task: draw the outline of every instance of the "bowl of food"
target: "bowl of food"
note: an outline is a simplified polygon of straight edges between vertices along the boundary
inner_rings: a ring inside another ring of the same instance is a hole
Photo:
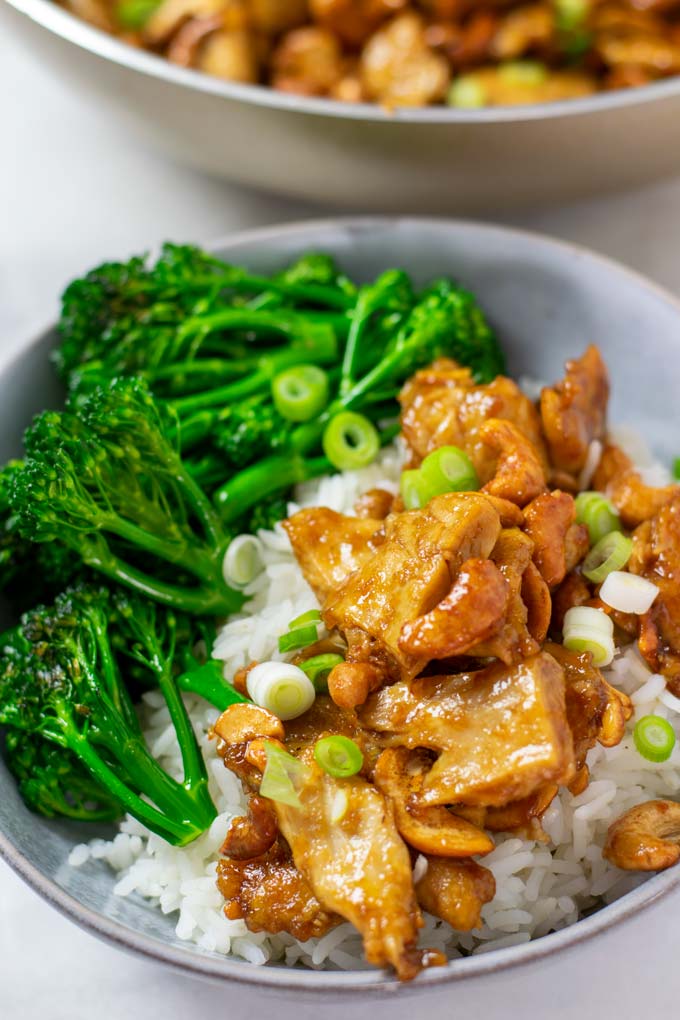
[[[68,1],[63,7],[50,0],[8,0],[2,12],[13,40],[24,40],[38,59],[152,144],[211,174],[304,199],[375,211],[420,212],[479,211],[559,201],[599,191],[631,186],[678,170],[676,126],[680,104],[680,51],[676,4],[589,0],[486,3],[379,0],[355,4],[342,0],[272,3],[256,0]]]
[[[168,244],[155,259],[104,264],[67,288],[59,326],[29,344],[2,374],[3,588],[8,611],[0,661],[0,719],[5,737],[0,773],[0,853],[37,891],[77,922],[108,941],[199,975],[292,993],[381,993],[400,985],[419,990],[531,962],[607,929],[664,894],[680,880],[680,744],[677,597],[680,489],[670,479],[678,438],[671,410],[679,382],[677,301],[642,278],[592,253],[535,235],[456,221],[359,219],[307,223],[248,232],[204,250]]]

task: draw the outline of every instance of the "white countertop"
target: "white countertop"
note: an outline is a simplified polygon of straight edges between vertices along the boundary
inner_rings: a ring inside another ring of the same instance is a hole
[[[314,208],[240,191],[166,164],[160,157],[135,147],[129,138],[101,120],[86,96],[75,97],[12,45],[5,32],[0,9],[0,86],[3,143],[0,147],[0,363],[56,311],[59,290],[67,280],[104,258],[126,257],[165,239],[206,241],[243,227],[314,216]],[[274,1003],[251,992],[202,984],[109,948],[62,919],[0,863],[0,1016],[20,1020],[121,1020],[177,1020],[191,1017],[258,1018]],[[430,996],[379,1003],[323,1003],[324,1020],[344,1020],[349,1010],[355,1020],[419,1017],[475,1020],[530,1016],[539,1020],[639,1020],[640,1016],[663,1020],[677,1017],[680,994],[680,890],[620,928],[563,957]],[[555,211],[515,217],[512,222],[583,243],[621,260],[680,294],[680,182],[676,181]],[[279,1004],[279,1020],[310,1020],[321,1012],[318,1003]]]

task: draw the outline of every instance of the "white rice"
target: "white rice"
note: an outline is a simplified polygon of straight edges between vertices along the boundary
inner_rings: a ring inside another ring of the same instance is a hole
[[[450,958],[520,944],[571,924],[598,904],[611,902],[645,880],[645,875],[620,871],[602,858],[601,849],[610,823],[628,808],[649,798],[677,796],[680,789],[680,742],[666,763],[646,762],[633,747],[632,728],[639,717],[653,713],[669,720],[680,737],[680,701],[666,690],[663,678],[651,673],[633,646],[619,653],[606,672],[609,682],[632,697],[635,712],[622,742],[614,748],[595,747],[587,756],[592,782],[578,797],[563,789],[543,817],[543,826],[550,840],[549,845],[504,834],[496,837],[497,847],[483,861],[497,879],[496,897],[482,909],[483,927],[471,933],[456,933],[446,924],[428,915],[420,945],[446,950]],[[176,935],[206,950],[236,956],[258,965],[273,961],[316,968],[365,969],[360,936],[345,922],[321,938],[299,943],[291,937],[249,933],[243,921],[227,921],[215,880],[219,850],[232,818],[243,813],[245,803],[240,781],[224,767],[207,735],[217,713],[198,698],[189,697],[186,702],[207,762],[211,792],[220,813],[207,833],[186,848],[173,848],[128,816],[113,841],[96,840],[73,848],[68,863],[86,867],[91,860],[105,859],[117,874],[116,895],[139,895],[176,919]],[[293,618],[317,604],[296,563],[282,527],[260,533],[265,559],[264,572],[245,589],[250,599],[245,610],[222,627],[213,654],[224,660],[226,678],[251,660],[278,659],[277,639]],[[291,512],[301,506],[322,505],[350,514],[358,495],[377,485],[396,492],[403,455],[398,443],[384,450],[378,462],[363,470],[322,479],[299,486]],[[144,723],[150,747],[166,769],[179,778],[182,765],[173,729],[161,693],[153,690],[144,696]],[[636,442],[632,451],[656,478],[662,477]],[[426,864],[420,857],[414,866],[419,874]]]

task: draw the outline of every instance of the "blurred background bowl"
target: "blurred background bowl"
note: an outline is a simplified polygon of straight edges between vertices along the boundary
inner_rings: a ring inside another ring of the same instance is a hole
[[[465,111],[442,106],[386,112],[378,107],[295,96],[264,87],[231,83],[180,67],[125,44],[81,22],[49,0],[0,0],[3,45],[26,44],[38,60],[93,99],[104,115],[126,123],[144,139],[177,160],[216,176],[302,199],[373,211],[482,213],[567,200],[594,193],[624,188],[680,171],[680,76],[638,88],[603,93],[559,103]]]
[[[611,421],[637,428],[666,462],[678,454],[677,394],[680,390],[680,304],[666,292],[621,266],[583,249],[535,235],[481,224],[420,219],[373,218],[317,221],[249,231],[211,246],[218,256],[268,274],[309,250],[330,252],[353,278],[367,281],[389,266],[402,266],[420,283],[441,274],[452,275],[476,292],[507,353],[511,375],[548,379],[560,377],[565,359],[581,352],[589,341],[599,344],[612,376]],[[115,876],[102,860],[92,860],[79,869],[67,866],[68,854],[74,845],[99,834],[95,827],[38,817],[27,810],[0,758],[0,854],[42,896],[82,926],[118,946],[200,976],[227,982],[240,982],[296,999],[303,995],[335,997],[396,992],[396,980],[377,971],[321,972],[277,966],[258,967],[203,950],[176,937],[175,919],[139,898],[114,895]],[[647,878],[632,892],[572,926],[523,945],[465,958],[423,973],[410,988],[411,992],[483,976],[487,981],[507,967],[537,964],[544,956],[577,946],[644,908],[680,882],[679,866]],[[57,341],[56,330],[48,330],[27,345],[0,375],[0,462],[20,453],[22,432],[34,413],[63,399],[47,356]]]

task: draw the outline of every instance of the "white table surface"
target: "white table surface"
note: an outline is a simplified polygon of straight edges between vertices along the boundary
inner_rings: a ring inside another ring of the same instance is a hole
[[[68,279],[104,258],[124,257],[167,239],[205,241],[244,227],[313,216],[317,210],[275,198],[243,192],[197,176],[135,146],[129,138],[101,120],[86,96],[75,97],[11,45],[0,14],[0,363],[56,311],[59,290]],[[387,1003],[278,1003],[278,1020],[310,1020],[323,1010],[325,1020],[381,1018],[444,1017],[469,1020],[532,1016],[536,1020],[677,1018],[680,998],[680,895],[679,891],[620,928],[563,957],[430,996]],[[203,984],[109,948],[56,914],[0,863],[0,1016],[20,1020],[121,1020],[173,1020],[188,1017],[259,1018],[273,1007],[273,1000],[236,989]],[[680,183],[679,179],[636,192],[546,212],[515,216],[513,222],[585,244],[623,261],[680,293]]]

